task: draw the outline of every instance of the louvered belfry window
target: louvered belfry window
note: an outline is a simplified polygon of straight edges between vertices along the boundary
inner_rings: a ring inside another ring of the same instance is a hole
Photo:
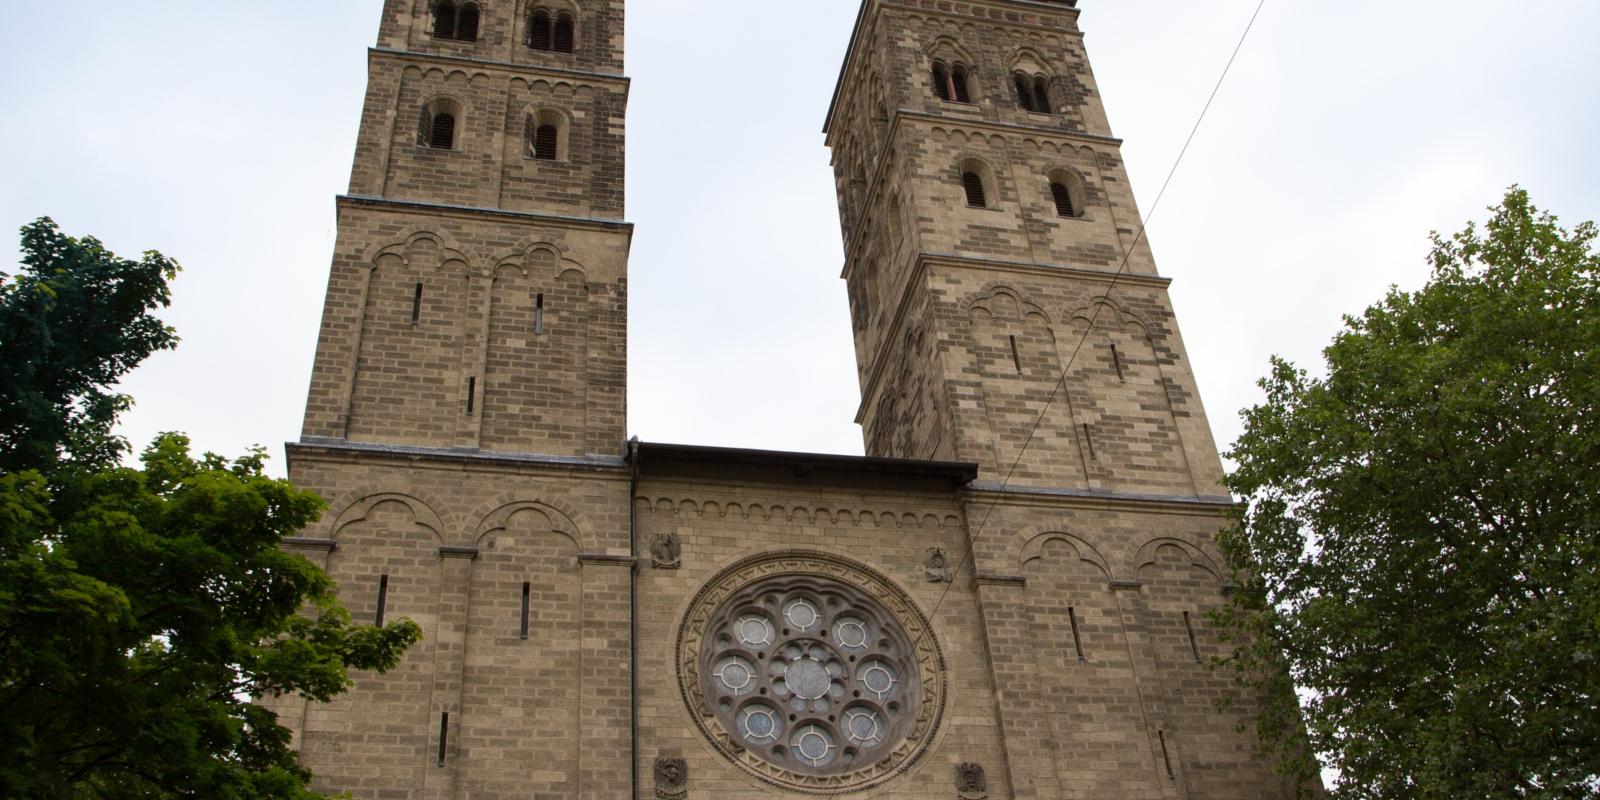
[[[935,94],[940,100],[949,101],[951,97],[948,74],[945,66],[941,63],[936,62],[933,66],[932,77]]]
[[[962,181],[968,206],[980,208],[986,207],[986,199],[983,181],[977,173],[972,171],[965,171],[962,175]]]
[[[1074,205],[1069,188],[1060,181],[1053,181],[1049,184],[1059,217],[1074,217],[1078,216],[1077,210]]]
[[[535,132],[533,152],[535,158],[541,160],[556,160],[558,147],[558,130],[556,126],[548,124],[543,124],[538,126]]]
[[[1047,114],[1051,113],[1047,82],[1045,78],[1041,76],[1035,78],[1033,84],[1034,101],[1032,110],[1038,113]]]
[[[958,64],[953,67],[951,71],[952,95],[957,102],[966,103],[971,102],[970,94],[968,86],[968,73],[965,67]]]
[[[443,0],[434,7],[434,24],[433,37],[440,39],[455,39],[458,8],[455,3],[448,0]]]
[[[454,134],[456,122],[454,115],[447,113],[434,114],[431,120],[431,129],[428,135],[428,148],[448,150],[454,148]]]
[[[574,20],[570,14],[563,13],[557,16],[554,28],[553,42],[555,51],[562,53],[572,53],[574,49]]]
[[[1017,73],[1014,77],[1015,84],[1019,105],[1023,109],[1027,111],[1034,111],[1033,96],[1029,79],[1023,73]]]
[[[477,3],[467,3],[460,8],[456,26],[456,39],[469,42],[476,41],[478,34],[480,12]]]
[[[527,42],[532,49],[548,51],[553,48],[551,17],[547,11],[541,9],[533,12],[530,18]]]

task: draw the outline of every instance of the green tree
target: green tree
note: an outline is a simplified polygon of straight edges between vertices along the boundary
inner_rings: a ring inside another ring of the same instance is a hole
[[[380,628],[354,625],[334,597],[331,579],[311,562],[278,549],[281,539],[315,521],[323,507],[320,498],[265,475],[260,449],[231,461],[212,454],[193,457],[185,436],[163,434],[141,454],[139,469],[118,464],[126,448],[110,431],[126,401],[109,385],[152,351],[173,345],[173,333],[150,314],[165,302],[176,264],[153,252],[137,263],[118,259],[93,240],[64,237],[48,219],[23,228],[24,273],[0,286],[0,349],[7,357],[0,393],[0,642],[0,798],[316,798],[276,716],[259,701],[293,692],[325,701],[350,687],[349,669],[387,670],[421,631],[405,619]]]
[[[1393,290],[1358,318],[1350,317],[1325,353],[1326,377],[1313,377],[1278,358],[1262,384],[1267,400],[1243,413],[1245,430],[1229,455],[1238,465],[1228,482],[1248,507],[1221,542],[1242,587],[1224,616],[1241,644],[1231,661],[1246,681],[1266,689],[1258,731],[1290,772],[1309,778],[1317,768],[1313,752],[1342,775],[1333,795],[1342,798],[1568,798],[1600,796],[1600,353],[1600,267],[1592,221],[1567,232],[1514,186],[1481,232],[1474,224],[1449,239],[1434,235],[1431,279],[1417,292]]]

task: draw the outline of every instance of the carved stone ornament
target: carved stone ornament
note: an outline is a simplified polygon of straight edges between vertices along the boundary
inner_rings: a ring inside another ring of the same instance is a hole
[[[657,757],[654,764],[655,796],[663,800],[677,800],[686,796],[688,775],[686,759],[679,757]]]
[[[953,575],[948,558],[942,548],[934,547],[925,551],[924,564],[926,577],[929,582],[952,582]]]
[[[962,763],[956,767],[955,782],[958,795],[963,800],[984,800],[987,796],[987,783],[984,769],[981,765],[974,763]]]
[[[809,551],[779,551],[745,558],[717,575],[694,597],[678,630],[679,687],[699,728],[721,754],[757,778],[789,790],[829,795],[859,792],[878,785],[905,771],[923,755],[939,724],[945,701],[945,671],[942,655],[927,619],[902,589],[873,569],[836,555]]]
[[[681,542],[675,531],[662,534],[658,534],[653,537],[650,547],[652,559],[652,567],[658,569],[678,569],[681,564]]]

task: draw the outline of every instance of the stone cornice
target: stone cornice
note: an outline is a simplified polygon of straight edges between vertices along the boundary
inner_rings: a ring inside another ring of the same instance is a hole
[[[1121,511],[1137,510],[1160,513],[1191,514],[1227,514],[1239,505],[1229,496],[1204,496],[1088,490],[1056,487],[1047,488],[1010,485],[1003,487],[996,481],[973,481],[962,491],[968,501],[984,501],[1011,506],[1022,505],[1057,508],[1094,509],[1107,509]]]
[[[360,205],[412,210],[436,216],[442,215],[463,218],[493,217],[518,220],[531,224],[540,224],[614,231],[621,230],[629,233],[630,241],[635,226],[631,222],[601,218],[572,216],[535,212],[436,203],[424,201],[391,199],[377,196],[347,194],[338,196],[336,201],[339,209],[349,205]]]
[[[350,442],[344,440],[309,437],[285,444],[286,456],[291,465],[296,459],[309,458],[348,460],[398,460],[439,467],[470,465],[474,469],[502,468],[509,471],[552,470],[564,472],[579,471],[613,473],[620,479],[628,478],[628,465],[621,456],[612,457],[596,455],[581,457],[492,452],[477,450]]]
[[[378,47],[373,47],[369,49],[369,55],[394,57],[402,60],[466,66],[517,72],[527,74],[547,75],[578,79],[592,82],[616,84],[621,85],[626,93],[631,84],[631,79],[623,75],[519,63],[497,60]]]

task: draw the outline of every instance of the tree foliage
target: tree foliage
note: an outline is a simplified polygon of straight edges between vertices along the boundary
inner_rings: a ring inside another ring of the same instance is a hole
[[[1431,279],[1415,293],[1396,289],[1345,326],[1325,351],[1326,377],[1314,377],[1278,358],[1264,380],[1265,402],[1244,412],[1245,430],[1229,455],[1239,464],[1228,481],[1249,506],[1222,543],[1242,587],[1225,615],[1242,645],[1232,660],[1246,680],[1266,689],[1259,730],[1292,773],[1312,777],[1317,754],[1342,775],[1333,795],[1343,798],[1600,797],[1600,459],[1600,265],[1592,222],[1567,231],[1514,186],[1481,232],[1474,224],[1449,239],[1434,235]],[[1305,690],[1298,707],[1291,682]]]
[[[381,628],[354,625],[334,597],[332,582],[318,566],[278,549],[281,539],[314,522],[324,507],[317,496],[265,475],[260,449],[230,461],[214,454],[193,457],[183,435],[163,434],[143,452],[138,469],[114,463],[124,446],[110,434],[118,410],[126,405],[108,385],[154,349],[172,344],[172,332],[147,313],[164,302],[176,264],[152,252],[137,264],[118,259],[90,239],[71,241],[45,219],[24,229],[27,274],[0,288],[0,351],[8,356],[0,398],[4,423],[0,475],[0,754],[0,798],[313,798],[284,729],[261,701],[290,692],[325,701],[350,687],[349,669],[390,669],[420,630],[405,619]]]

